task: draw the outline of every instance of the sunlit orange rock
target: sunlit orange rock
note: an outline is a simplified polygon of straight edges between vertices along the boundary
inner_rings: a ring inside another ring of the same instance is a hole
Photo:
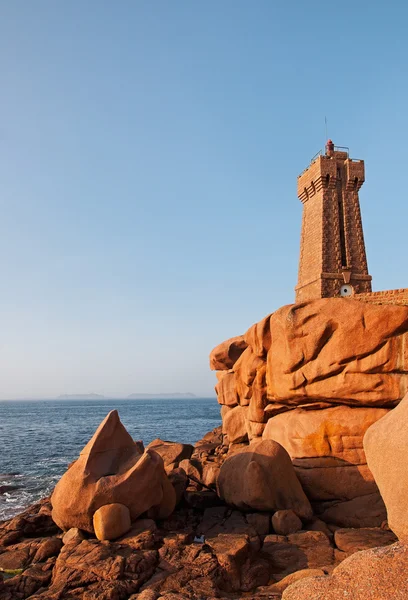
[[[268,396],[275,401],[294,405],[313,400],[338,401],[352,405],[385,407],[392,406],[402,398],[408,389],[408,355],[402,334],[408,331],[408,306],[376,305],[343,298],[328,298],[283,307],[272,315],[270,322],[272,344],[267,356],[267,374]]]
[[[236,390],[236,374],[231,370],[224,372],[218,383],[215,387],[219,404],[224,405],[230,406],[232,407],[238,405],[238,396]]]
[[[135,520],[139,515],[156,506],[161,519],[173,512],[176,496],[167,492],[169,484],[164,469],[163,460],[154,450],[148,449],[142,453],[122,424],[116,410],[110,412],[98,428],[94,435],[81,452],[79,457],[70,467],[57,484],[51,497],[53,521],[62,529],[67,530],[74,527],[93,533],[93,514],[104,505],[115,504],[122,504],[129,509],[131,521]]]
[[[284,448],[279,444],[271,440],[252,442],[246,449],[228,458],[222,465],[217,482],[217,488],[219,495],[228,504],[244,510],[252,509],[262,511],[269,511],[283,509],[291,509],[301,518],[310,518],[312,514],[311,507],[296,476],[289,456]]]
[[[408,489],[408,393],[398,406],[389,412],[385,417],[374,424],[368,429],[364,438],[364,446],[367,457],[368,465],[373,474],[386,506],[388,517],[388,524],[401,541],[408,542],[408,505],[407,501]]]
[[[391,545],[358,552],[347,558],[338,566],[334,569],[331,576],[309,577],[286,587],[281,600],[337,600],[345,598],[352,600],[387,600],[408,598],[408,581],[406,574],[408,567],[408,546],[398,543]]]
[[[229,339],[216,346],[212,351],[210,355],[210,366],[211,370],[226,370],[231,369],[247,346],[244,336],[240,335]]]
[[[292,458],[296,473],[305,492],[311,501],[321,503],[322,513],[331,508],[331,512],[336,511],[336,522],[344,526],[350,526],[348,505],[341,505],[342,502],[360,498],[358,510],[364,513],[365,523],[370,526],[379,526],[384,519],[384,508],[380,499],[374,499],[373,495],[378,494],[378,489],[367,463],[363,447],[363,437],[368,427],[389,413],[388,409],[350,407],[345,405],[318,410],[304,410],[300,408],[277,415],[268,421],[263,434],[263,439],[273,439],[282,445]],[[329,501],[341,502],[335,507],[324,503]]]

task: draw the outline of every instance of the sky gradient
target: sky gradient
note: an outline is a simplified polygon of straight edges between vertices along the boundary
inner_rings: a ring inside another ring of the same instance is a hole
[[[208,369],[208,352],[222,340],[244,332],[250,325],[282,305],[293,302],[297,273],[302,203],[296,197],[296,179],[325,141],[324,119],[327,115],[329,135],[336,144],[349,146],[351,157],[365,159],[366,181],[360,195],[368,262],[374,290],[408,287],[406,182],[408,11],[406,2],[353,2],[351,6],[328,2],[213,0],[198,3],[190,0],[54,1],[0,0],[0,181],[1,325],[0,348],[1,398],[41,397],[94,392],[116,397],[133,393],[190,392],[205,396],[213,395],[214,376]]]

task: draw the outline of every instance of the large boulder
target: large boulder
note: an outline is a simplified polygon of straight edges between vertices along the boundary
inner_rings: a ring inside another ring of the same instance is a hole
[[[408,541],[408,505],[407,501],[408,489],[408,393],[399,405],[380,420],[371,426],[367,431],[364,438],[364,447],[369,467],[373,474],[387,509],[389,527],[393,530],[400,540]]]
[[[406,574],[408,567],[408,546],[398,543],[393,545],[358,552],[347,558],[337,567],[333,571],[332,576],[316,577],[308,577],[289,586],[283,593],[282,600],[336,600],[347,598],[354,600],[378,600],[403,599],[408,598],[408,581]]]
[[[312,514],[311,506],[304,493],[295,473],[289,456],[283,447],[275,441],[267,440],[259,442],[254,442],[244,449],[226,460],[221,467],[217,482],[218,495],[229,505],[245,510],[273,511],[283,509],[291,509],[301,518],[310,518]]]
[[[180,461],[190,458],[194,450],[193,445],[161,440],[159,437],[150,443],[147,448],[155,451],[162,457],[165,467],[172,465],[176,468]]]
[[[367,465],[363,447],[363,437],[367,429],[374,423],[387,414],[387,409],[365,408],[355,408],[347,406],[339,406],[322,410],[303,410],[299,408],[270,418],[263,433],[263,439],[273,439],[282,445],[290,455],[303,488],[310,499],[315,501],[340,500],[349,500],[359,496],[370,494],[378,491],[372,475]]]
[[[238,396],[236,390],[236,376],[234,371],[230,370],[221,373],[219,377],[219,381],[215,388],[217,395],[218,403],[222,405],[233,407],[238,405]]]
[[[327,298],[282,307],[271,316],[270,325],[272,344],[267,356],[267,368],[268,396],[279,402],[296,405],[313,400],[330,400],[358,406],[391,406],[400,400],[408,389],[408,355],[404,350],[402,335],[408,331],[408,306],[376,305],[343,298]]]
[[[274,416],[268,422],[263,434],[263,439],[273,439],[282,445],[291,456],[296,473],[308,498],[315,504],[315,509],[324,521],[334,522],[343,527],[366,526],[379,526],[386,517],[385,508],[372,474],[367,464],[363,446],[363,436],[369,427],[388,413],[390,409],[354,407],[344,405],[320,410],[305,410],[300,408]]]
[[[250,405],[249,421],[263,423],[273,413],[303,405],[320,408],[341,403],[352,406],[390,408],[396,405],[408,389],[408,354],[404,349],[408,335],[408,306],[370,304],[353,299],[326,298],[285,306],[254,325],[246,332],[239,350],[230,358],[232,339],[220,344],[211,355],[211,365],[229,375],[220,379],[217,388],[218,402],[225,405]]]
[[[210,368],[213,370],[227,370],[232,368],[242,353],[247,348],[247,344],[242,335],[240,335],[229,339],[223,342],[213,349],[210,355]]]
[[[232,444],[248,441],[248,434],[246,418],[248,409],[247,407],[236,406],[225,414],[223,422],[223,433],[228,436],[228,442]]]
[[[142,454],[139,449],[120,421],[117,410],[110,412],[100,425],[92,438],[81,452],[79,457],[68,469],[57,484],[51,497],[53,521],[62,529],[67,530],[74,527],[93,533],[93,514],[104,505],[121,504],[129,509],[131,521],[150,509],[157,508],[156,512],[163,518],[173,511],[176,499],[174,491],[165,472],[162,458],[153,449],[148,449]]]
[[[100,540],[113,540],[127,533],[131,528],[131,522],[129,509],[122,504],[108,504],[100,507],[93,515],[93,524],[96,537]]]

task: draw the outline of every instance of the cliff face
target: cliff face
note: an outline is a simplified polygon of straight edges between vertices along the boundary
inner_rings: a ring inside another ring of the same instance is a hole
[[[217,370],[218,383],[216,389],[227,436],[234,420],[230,413],[243,415],[248,439],[261,436],[267,422],[277,414],[298,408],[305,410],[318,410],[340,405],[356,407],[391,408],[401,400],[408,388],[408,306],[370,304],[349,299],[331,298],[285,306],[252,326],[244,335],[227,341],[216,347],[210,355],[210,367]],[[231,431],[230,443],[236,442],[236,433]]]
[[[351,299],[331,298],[285,306],[252,326],[244,335],[220,344],[210,354],[210,366],[217,371],[218,384],[216,390],[221,409],[224,438],[230,452],[258,439],[273,440],[283,446],[290,456],[297,476],[316,513],[324,520],[345,527],[379,526],[386,517],[385,507],[372,474],[368,467],[363,447],[363,437],[368,428],[396,406],[408,390],[408,307],[401,305],[377,305]]]

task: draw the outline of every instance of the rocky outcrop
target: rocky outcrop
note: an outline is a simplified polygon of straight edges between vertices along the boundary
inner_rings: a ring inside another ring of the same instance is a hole
[[[386,506],[389,525],[401,541],[408,542],[408,507],[407,503],[408,485],[408,393],[399,405],[383,418],[371,426],[367,431],[364,438],[364,446],[367,457],[368,465],[374,477]]]
[[[212,368],[222,368],[217,374],[218,382],[216,389],[223,422],[224,443],[230,448],[259,439],[275,440],[287,450],[293,462],[297,476],[316,513],[324,520],[342,527],[379,526],[386,518],[385,506],[366,460],[362,441],[366,430],[398,404],[408,387],[408,310],[407,306],[366,304],[353,299],[327,298],[283,307],[254,325],[244,335],[246,347],[232,365],[228,359],[227,346],[222,344],[213,351],[219,362],[211,362]]]
[[[246,417],[248,437],[261,436],[266,422],[275,415],[299,407],[306,409],[322,409],[340,404],[359,407],[390,408],[399,402],[408,388],[408,357],[404,349],[405,340],[408,329],[408,307],[402,306],[368,304],[351,299],[328,298],[283,307],[250,328],[244,336],[247,346],[232,364],[228,351],[228,343],[221,344],[212,351],[211,368],[219,369],[217,387],[218,403],[230,407],[248,407]]]
[[[308,577],[289,586],[283,593],[282,600],[337,600],[341,598],[349,598],[355,600],[378,600],[403,599],[408,597],[408,581],[406,577],[408,566],[408,546],[398,543],[393,545],[355,553],[335,568],[331,576],[317,577]]]
[[[193,446],[190,444],[185,444],[174,442],[165,441],[158,438],[150,443],[147,447],[147,449],[152,449],[162,457],[164,463],[165,469],[170,471],[178,467],[181,461],[190,458],[194,450]]]
[[[324,514],[327,509],[335,505],[337,510],[336,519],[328,518],[340,526],[359,526],[349,521],[349,501],[360,499],[359,512],[364,511],[365,524],[369,526],[379,526],[386,517],[385,508],[382,502],[373,476],[367,465],[363,445],[363,436],[369,427],[388,413],[389,409],[350,407],[345,405],[318,410],[306,410],[299,408],[273,417],[268,421],[262,439],[274,439],[284,447],[291,457],[298,477],[307,496],[314,505],[316,511]]]
[[[7,569],[6,579],[0,582],[0,596],[1,600],[131,600],[202,600],[206,598],[234,599],[249,598],[264,600],[281,597],[282,592],[297,580],[318,575],[327,580],[335,565],[347,558],[352,551],[394,542],[395,536],[386,529],[339,529],[316,519],[302,517],[302,523],[291,510],[276,511],[241,511],[225,505],[213,490],[189,479],[180,466],[168,475],[172,481],[180,477],[179,504],[175,511],[165,519],[148,517],[147,512],[131,523],[131,529],[114,541],[99,541],[93,534],[74,528],[65,533],[58,529],[51,518],[51,504],[46,500],[29,508],[25,513],[6,523],[0,523],[0,568]],[[205,436],[195,447],[190,462],[218,460],[218,464],[241,455],[227,452],[218,429]],[[101,522],[104,527],[120,523],[122,518],[110,520],[112,507],[104,505],[95,515],[102,516]],[[279,446],[274,441],[253,444]],[[286,455],[288,467],[294,477],[290,458]],[[287,476],[286,468],[279,476],[280,480]]]
[[[94,532],[93,518],[96,511],[105,505],[120,504],[128,508],[131,522],[147,510],[152,510],[162,518],[170,515],[175,506],[176,498],[174,489],[167,477],[161,456],[150,448],[141,454],[139,445],[135,443],[120,421],[117,411],[111,411],[103,421],[76,461],[70,466],[55,487],[51,500],[53,508],[52,515],[54,522],[62,529],[67,530],[75,526],[90,533]]]
[[[213,370],[227,370],[232,368],[242,353],[247,348],[247,343],[242,335],[228,339],[213,350],[210,355],[210,368]]]
[[[391,406],[401,399],[408,386],[408,358],[405,354],[401,335],[408,331],[408,307],[371,305],[343,298],[329,298],[280,308],[270,319],[272,346],[267,355],[267,397],[289,405],[322,400],[331,403],[340,401],[348,405],[381,407]]]
[[[218,495],[228,504],[244,510],[254,509],[261,511],[273,511],[281,509],[291,509],[301,518],[310,518],[312,514],[311,507],[296,476],[289,456],[282,446],[271,439],[259,442],[255,442],[229,458],[222,465],[217,482]]]

